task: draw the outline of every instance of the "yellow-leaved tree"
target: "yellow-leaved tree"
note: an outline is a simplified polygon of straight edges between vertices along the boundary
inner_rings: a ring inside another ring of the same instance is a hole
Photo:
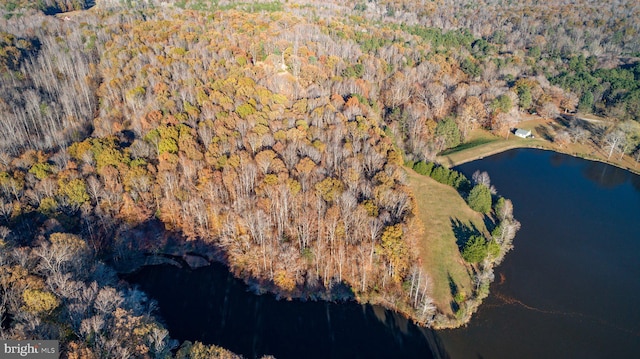
[[[409,267],[410,251],[403,237],[403,230],[401,224],[396,224],[385,228],[381,237],[381,243],[378,248],[379,254],[383,256],[389,265],[388,272],[395,281],[401,281],[405,273]]]
[[[24,303],[24,309],[29,312],[37,314],[50,314],[53,310],[59,306],[60,302],[56,296],[52,292],[35,289],[25,289],[22,295]]]

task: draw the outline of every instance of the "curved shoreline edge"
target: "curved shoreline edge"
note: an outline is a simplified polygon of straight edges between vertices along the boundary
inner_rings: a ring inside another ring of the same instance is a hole
[[[486,150],[489,144],[483,144],[454,153],[461,157],[454,161],[449,155],[438,155],[435,161],[441,165],[450,168],[498,154],[511,150],[518,149],[535,149],[554,152],[589,161],[603,163],[629,172],[636,175],[640,175],[640,163],[636,162],[638,168],[636,169],[613,162],[599,156],[592,155],[600,153],[595,151],[588,155],[580,154],[569,151],[564,151],[560,148],[556,148],[549,146],[547,142],[532,143],[528,144],[515,142],[509,143],[503,138],[503,146],[495,149]],[[489,293],[473,302],[468,315],[458,321],[454,320],[447,323],[438,323],[431,328],[437,331],[445,329],[455,329],[467,325],[472,318],[472,314],[476,312],[489,294]],[[465,152],[469,152],[468,156],[464,156]],[[499,267],[499,265],[492,267],[495,268]]]
[[[473,155],[466,156],[454,162],[448,156],[439,156],[440,164],[447,167],[453,167],[489,156],[494,155],[514,149],[523,148],[537,149],[559,153],[582,159],[604,163],[638,174],[638,172],[595,157],[585,157],[579,156],[573,153],[561,151],[550,147],[534,143],[530,144],[524,144],[515,142],[511,143],[505,141],[504,145],[497,149],[493,149],[489,151],[483,151],[484,144],[455,153],[470,151]],[[465,313],[464,317],[431,324],[433,325],[427,326],[436,331],[449,329],[453,329],[464,326],[472,320],[473,314],[477,311],[484,301],[488,294],[474,299],[470,304]],[[175,257],[182,258],[179,256],[186,253],[177,253],[150,256],[139,262],[127,270],[120,269],[120,272],[129,272],[144,266],[164,263],[176,265]],[[358,298],[353,298],[360,303],[367,303],[373,305],[379,305],[387,309],[392,310],[410,319],[414,319],[410,312],[386,302],[378,300],[358,300]],[[263,291],[271,292],[277,295],[281,294],[271,288],[260,286],[255,283],[247,283],[253,284],[254,288]],[[329,301],[335,301],[335,299],[325,293],[313,298]],[[247,280],[247,278],[237,277],[242,280]],[[185,252],[191,249],[183,248]],[[221,263],[228,264],[223,261],[217,260]],[[499,265],[492,267],[496,269]]]
[[[448,168],[452,168],[462,164],[470,162],[494,155],[502,153],[510,150],[524,148],[544,150],[562,154],[590,161],[598,162],[606,164],[628,171],[633,174],[640,175],[640,168],[635,169],[612,162],[605,159],[593,156],[582,156],[578,154],[567,151],[538,144],[533,144],[529,145],[516,143],[512,143],[501,148],[464,157],[461,159],[454,161],[450,158],[450,155],[438,155],[436,158],[436,162]],[[458,152],[457,153],[474,150],[477,151],[488,144],[483,144],[478,146]]]

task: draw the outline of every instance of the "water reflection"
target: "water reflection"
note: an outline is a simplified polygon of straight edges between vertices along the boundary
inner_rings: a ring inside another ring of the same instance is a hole
[[[584,177],[597,184],[598,186],[606,188],[613,188],[623,184],[631,177],[638,177],[636,176],[632,176],[628,171],[599,162],[588,161],[588,165],[586,165],[583,171]]]
[[[554,167],[559,167],[565,164],[565,160],[570,159],[565,156],[558,153],[552,153],[549,160],[550,164]],[[516,153],[514,153],[512,158],[516,156]]]
[[[634,188],[639,192],[640,192],[640,176],[632,176],[631,179],[631,183]]]
[[[499,280],[491,285],[491,294],[466,328],[439,333],[451,358],[565,358],[640,357],[640,309],[636,304],[640,291],[640,222],[636,219],[640,210],[640,176],[605,164],[540,150],[520,149],[463,165],[456,168],[469,176],[477,170],[487,171],[500,194],[513,200],[515,216],[523,225],[514,242],[515,248],[497,269],[496,276]]]
[[[523,227],[515,240],[515,249],[498,269],[491,293],[467,327],[435,333],[415,326],[405,319],[381,308],[348,303],[335,304],[323,302],[277,301],[271,295],[255,295],[219,265],[189,271],[167,266],[147,267],[129,278],[158,301],[172,337],[218,344],[250,358],[268,354],[281,358],[422,358],[439,357],[470,358],[561,358],[640,357],[640,307],[636,304],[640,293],[640,222],[636,220],[640,209],[640,177],[610,166],[538,150],[515,150],[460,166],[459,170],[470,176],[476,170],[488,171],[500,194],[513,200],[516,215]]]
[[[578,166],[583,167],[583,176],[600,187],[611,188],[618,186],[624,183],[629,179],[636,181],[638,176],[632,175],[629,171],[600,162],[594,161],[588,161],[563,154],[550,151],[546,153],[548,156],[548,162],[552,167],[557,168],[564,166]],[[496,156],[496,158],[505,159],[514,159],[520,154],[519,150],[506,151],[503,156]],[[539,151],[537,150],[527,150],[530,151]]]
[[[165,319],[171,336],[180,340],[200,341],[219,345],[250,358],[270,354],[280,358],[430,358],[447,357],[438,348],[438,342],[433,332],[416,326],[404,318],[382,308],[352,303],[342,303],[287,301],[276,300],[272,295],[256,295],[248,291],[247,286],[231,276],[223,266],[216,264],[211,266],[192,270],[180,269],[170,266],[158,266],[146,267],[125,279],[138,285],[159,303],[161,317]]]

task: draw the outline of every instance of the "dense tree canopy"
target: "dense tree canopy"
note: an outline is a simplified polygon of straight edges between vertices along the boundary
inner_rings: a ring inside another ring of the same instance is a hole
[[[346,285],[357,298],[391,306],[426,324],[434,319],[427,282],[417,268],[419,228],[415,203],[402,165],[405,161],[418,172],[455,187],[473,209],[496,220],[493,238],[473,237],[461,251],[476,275],[490,278],[490,268],[478,264],[503,254],[518,227],[507,201],[497,199],[494,209],[490,184],[472,182],[458,172],[431,163],[439,152],[460,145],[476,127],[506,136],[524,110],[552,118],[562,111],[589,111],[635,121],[640,117],[638,18],[640,9],[635,2],[623,1],[603,7],[594,1],[554,2],[451,1],[446,4],[413,1],[281,2],[188,1],[165,2],[145,1],[100,1],[90,10],[51,16],[47,14],[88,8],[94,1],[5,1],[0,8],[0,232],[12,250],[29,252],[40,263],[36,274],[14,267],[24,258],[12,251],[8,270],[33,286],[3,286],[14,302],[10,310],[17,313],[23,305],[29,318],[65,315],[71,299],[51,285],[43,286],[44,274],[69,270],[67,261],[44,260],[57,248],[55,231],[79,234],[63,246],[84,249],[101,258],[126,261],[134,250],[156,252],[169,248],[168,239],[136,234],[135,229],[158,225],[182,238],[181,247],[201,245],[237,275],[288,297],[321,293],[332,299]],[[120,319],[132,325],[161,330],[152,319],[122,304],[117,318],[106,315],[73,329],[79,341],[101,322],[116,325]],[[621,125],[600,136],[610,155],[639,152],[635,128]],[[564,137],[569,141],[585,141],[583,127],[573,126]],[[217,349],[194,344],[188,347],[204,354]],[[77,282],[89,288],[92,272]]]

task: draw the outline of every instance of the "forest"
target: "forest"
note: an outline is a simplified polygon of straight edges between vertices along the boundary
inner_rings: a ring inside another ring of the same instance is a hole
[[[487,294],[494,266],[504,258],[519,227],[510,201],[497,194],[485,172],[467,178],[434,162],[437,154],[466,142],[474,129],[483,128],[498,136],[507,136],[525,114],[536,113],[548,118],[578,111],[617,119],[611,132],[594,134],[576,123],[567,137],[574,142],[594,135],[613,152],[640,156],[640,135],[631,124],[640,120],[639,4],[629,0],[602,5],[593,0],[504,3],[500,1],[252,1],[23,1],[0,1],[0,254],[1,338],[60,338],[66,357],[157,357],[234,357],[222,348],[172,340],[156,315],[153,301],[116,278],[116,270],[136,261],[143,254],[196,252],[227,265],[232,273],[259,289],[287,298],[354,299],[395,309],[420,324],[430,326],[461,325]],[[431,276],[421,263],[419,246],[424,230],[406,173],[410,170],[452,186],[473,210],[486,217],[489,233],[468,237],[458,253],[476,284],[466,311],[447,316],[430,297]]]

